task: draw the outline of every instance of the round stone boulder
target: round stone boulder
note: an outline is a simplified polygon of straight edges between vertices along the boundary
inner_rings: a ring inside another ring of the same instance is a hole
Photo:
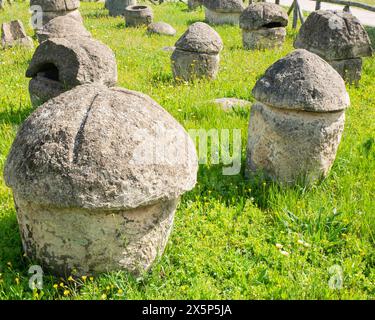
[[[176,48],[171,56],[172,68],[175,80],[180,81],[189,81],[201,78],[215,79],[219,69],[219,63],[220,59],[219,54],[223,47],[223,43],[218,33],[207,24],[200,22],[196,22],[189,27],[188,29],[176,43],[175,46]]]
[[[361,79],[362,61],[362,57],[372,56],[372,52],[371,43],[368,35],[358,19],[350,13],[341,11],[328,11],[320,10],[311,13],[301,27],[294,44],[295,48],[302,48],[310,51],[320,56],[332,65],[347,82],[352,83],[357,82]]]
[[[282,46],[285,40],[286,34],[286,27],[288,23],[288,16],[282,7],[276,4],[263,2],[258,2],[251,5],[244,10],[240,17],[240,28],[242,29],[243,41],[243,45],[245,49],[264,49],[278,47]]]
[[[270,178],[283,184],[293,184],[298,182],[308,184],[326,176],[334,161],[344,128],[345,110],[349,105],[350,101],[343,79],[330,65],[318,56],[303,49],[294,51],[271,66],[257,82],[253,90],[253,94],[257,101],[251,108],[251,112],[248,133],[247,156],[247,174],[258,171]]]
[[[135,5],[137,4],[137,0],[105,0],[105,8],[109,10],[109,15],[114,17],[119,16],[123,16],[127,7],[131,5]]]
[[[124,13],[126,25],[128,27],[137,27],[146,25],[147,26],[152,23],[153,19],[153,12],[151,8],[151,7],[144,5],[133,5],[126,8]]]
[[[31,101],[35,107],[54,97],[78,85],[89,83],[96,83],[105,85],[109,87],[114,86],[117,81],[117,65],[115,56],[111,49],[99,41],[86,37],[78,37],[74,38],[52,38],[42,42],[36,50],[26,72],[26,76],[31,78],[29,85],[29,90]]]
[[[28,256],[42,265],[43,269],[63,276],[74,270],[83,275],[101,272],[125,270],[137,275],[150,268],[155,259],[162,254],[172,228],[176,208],[180,195],[193,188],[196,183],[198,164],[194,143],[180,124],[167,112],[148,96],[134,91],[91,84],[79,86],[49,101],[37,109],[21,126],[12,147],[6,163],[4,175],[7,185],[12,188],[24,249]]]
[[[170,25],[164,22],[154,22],[156,23],[152,23],[148,26],[147,31],[150,34],[157,34],[162,35],[175,36],[176,34],[176,30]]]
[[[82,23],[78,21],[69,15],[63,15],[65,16],[60,16],[53,19],[43,26],[43,29],[37,30],[36,34],[39,42],[40,43],[51,38],[64,38],[81,37],[85,37],[90,38],[91,34],[87,30]]]
[[[238,25],[240,15],[244,9],[243,2],[242,0],[203,0],[202,2],[205,8],[205,17],[207,23],[216,25],[229,24]]]

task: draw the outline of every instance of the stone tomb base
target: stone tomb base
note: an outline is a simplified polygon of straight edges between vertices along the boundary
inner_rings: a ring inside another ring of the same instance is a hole
[[[228,24],[237,25],[239,24],[240,12],[236,13],[218,12],[205,8],[205,18],[207,23],[210,24],[217,25]]]
[[[277,27],[275,28],[264,28],[257,30],[243,30],[243,45],[245,49],[253,50],[254,49],[265,49],[278,47],[282,46],[285,40],[286,35],[286,31],[285,27]]]
[[[16,198],[17,214],[24,250],[29,257],[41,263],[43,269],[65,276],[75,269],[78,275],[83,275],[109,271],[125,270],[138,274],[148,269],[156,258],[163,253],[173,224],[175,210],[177,205],[177,199],[131,210],[114,211],[110,210],[97,210],[93,211],[80,208],[58,208],[42,206],[24,201]]]
[[[246,168],[248,176],[251,172],[260,171],[272,179],[286,184],[293,183],[297,180],[308,183],[318,179],[327,174],[335,158],[337,149],[339,145],[344,127],[345,115],[344,111],[325,113],[278,109],[257,102],[252,106],[248,131],[247,160]]]
[[[216,78],[219,68],[219,63],[220,59],[219,54],[213,54],[195,53],[181,50],[177,49],[172,53],[172,68],[174,76],[176,80],[190,81],[192,80],[206,77],[207,78],[212,79]]]

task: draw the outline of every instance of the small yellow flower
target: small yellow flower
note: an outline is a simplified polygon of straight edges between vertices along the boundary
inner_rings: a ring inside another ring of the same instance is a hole
[[[107,286],[106,289],[108,292],[110,290],[110,286]]]
[[[104,301],[107,297],[107,296],[104,292],[101,296],[101,297]]]
[[[289,256],[291,254],[289,252],[282,250],[280,250],[280,253],[285,256]]]
[[[91,276],[89,279],[91,280],[89,281],[93,281],[94,279],[95,278]]]
[[[19,285],[20,281],[20,280],[17,276],[15,279],[16,284]]]
[[[12,267],[12,263],[9,261],[8,260],[7,265],[10,267]]]
[[[116,292],[120,295],[124,294],[123,293],[123,290],[122,289],[118,289],[118,292]]]
[[[73,277],[71,276],[69,276],[68,279],[68,281],[74,281]]]
[[[88,276],[83,276],[81,277],[83,281],[86,281],[87,277]]]
[[[275,244],[276,248],[281,249],[283,248],[283,245],[279,243],[277,243]]]
[[[53,287],[55,289],[59,288],[58,287],[58,284],[54,284]]]
[[[64,287],[64,283],[62,282],[58,285],[60,285],[60,287]]]
[[[63,296],[67,296],[71,293],[70,292],[69,290],[64,290],[63,294],[65,295]]]

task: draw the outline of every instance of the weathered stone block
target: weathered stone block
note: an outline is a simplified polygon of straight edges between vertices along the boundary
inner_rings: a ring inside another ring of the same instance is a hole
[[[151,7],[143,5],[135,5],[133,6],[129,6],[126,8],[124,13],[126,25],[128,27],[136,27],[146,25],[146,26],[152,23],[153,19],[153,12],[151,8]]]
[[[39,262],[44,269],[59,275],[70,274],[74,268],[79,275],[110,271],[125,270],[138,275],[150,268],[155,259],[162,254],[170,233],[179,196],[194,187],[197,178],[198,162],[194,144],[188,134],[177,121],[151,98],[138,92],[117,88],[110,88],[100,85],[91,84],[79,86],[52,99],[40,107],[22,124],[13,144],[5,166],[4,176],[7,184],[13,191],[24,249],[29,257]]]
[[[109,10],[109,15],[112,16],[123,16],[125,12],[125,9],[129,6],[138,4],[136,0],[106,0],[105,3],[105,8]]]
[[[4,49],[9,47],[18,46],[23,46],[31,48],[34,46],[33,42],[31,38],[27,36],[26,32],[22,23],[20,20],[15,20],[8,23],[3,23],[1,27],[1,44]]]
[[[349,105],[350,101],[343,79],[329,64],[316,55],[304,50],[296,50],[278,61],[270,67],[262,78],[258,80],[253,90],[253,94],[258,101],[252,106],[249,126],[247,152],[247,174],[258,171],[263,172],[266,176],[283,184],[293,184],[297,182],[311,183],[327,175],[334,161],[344,128],[345,110]]]
[[[117,81],[117,65],[115,56],[111,49],[99,41],[85,37],[77,37],[73,38],[52,38],[41,43],[35,52],[25,76],[32,78],[29,85],[29,91],[32,103],[35,107],[54,97],[61,92],[66,91],[78,85],[88,83],[94,83],[103,84],[110,87],[115,85]]]

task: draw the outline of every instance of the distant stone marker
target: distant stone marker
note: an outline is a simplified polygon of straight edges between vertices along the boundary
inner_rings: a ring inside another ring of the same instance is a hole
[[[123,16],[127,7],[131,5],[136,5],[138,1],[134,0],[105,0],[105,8],[109,10],[109,15],[112,16]]]
[[[110,87],[115,85],[117,81],[117,66],[115,56],[111,49],[99,41],[86,37],[77,37],[75,38],[52,38],[42,42],[36,50],[26,72],[26,76],[31,78],[29,85],[29,92],[33,105],[37,106],[62,93],[80,84],[95,83],[106,85]]]
[[[252,4],[244,10],[240,17],[240,28],[242,29],[243,39],[243,45],[245,49],[264,49],[282,46],[285,40],[286,34],[286,27],[288,23],[288,16],[281,6],[272,3],[260,2]]]
[[[147,29],[147,32],[151,34],[155,34],[164,35],[173,36],[176,34],[176,30],[170,25],[164,22],[156,22],[150,24]]]
[[[228,111],[232,110],[236,108],[244,108],[252,106],[250,101],[234,98],[217,98],[212,102],[219,106],[225,111]]]
[[[137,275],[149,269],[154,261],[163,253],[171,231],[179,196],[196,186],[198,161],[193,141],[181,125],[167,112],[148,96],[134,91],[91,84],[80,86],[53,99],[37,109],[22,125],[15,139],[6,163],[4,176],[7,184],[13,191],[24,249],[30,258],[40,263],[44,269],[59,275],[68,275],[75,269],[78,275],[84,275],[101,272],[125,270]]]
[[[27,36],[26,32],[22,23],[20,20],[15,20],[8,23],[2,23],[1,28],[1,43],[3,49],[16,46],[22,46],[26,47],[33,48],[34,45],[31,37]]]
[[[240,15],[244,9],[243,2],[242,0],[203,0],[203,4],[205,8],[205,12],[206,22],[210,24],[218,25],[225,24],[229,24],[238,25]]]
[[[308,184],[328,174],[336,155],[344,127],[345,115],[345,109],[349,106],[350,100],[343,80],[332,67],[318,56],[303,49],[294,51],[285,57],[273,64],[257,82],[253,90],[253,94],[257,101],[251,108],[247,149],[247,173],[261,171],[270,178],[284,184],[294,184],[300,179]]]
[[[191,25],[188,29],[176,43],[176,49],[171,56],[172,66],[174,77],[177,81],[189,81],[201,78],[215,79],[219,69],[219,63],[220,59],[219,54],[223,47],[223,43],[218,33],[208,25],[202,22],[198,22]]]
[[[362,61],[362,57],[371,56],[373,52],[370,40],[366,31],[360,23],[358,19],[348,12],[319,10],[310,14],[301,28],[294,44],[295,48],[301,48],[306,49],[318,55],[327,61],[342,76],[344,80],[350,83],[356,83],[361,79]]]
[[[144,5],[136,5],[132,6],[128,6],[125,10],[124,17],[125,15],[125,22],[127,27],[132,27],[147,26],[152,23],[153,19],[153,12],[151,7]]]

